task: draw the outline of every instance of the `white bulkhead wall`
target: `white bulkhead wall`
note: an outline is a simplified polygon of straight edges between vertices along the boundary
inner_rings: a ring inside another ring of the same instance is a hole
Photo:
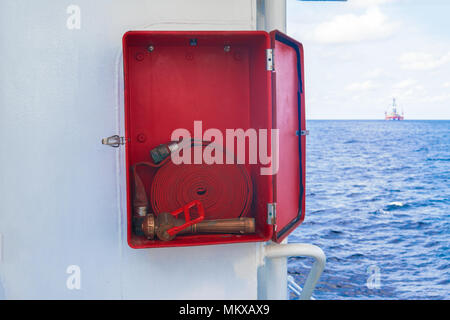
[[[95,298],[178,299],[216,298],[257,299],[257,269],[260,262],[260,243],[180,248],[135,250],[128,247],[126,240],[125,179],[124,150],[100,145],[101,138],[115,134],[123,134],[123,85],[121,53],[121,38],[126,31],[143,29],[164,30],[252,30],[257,28],[257,0],[206,0],[184,1],[117,0],[29,1],[1,0],[0,5],[0,134],[2,138],[0,194],[0,298],[7,299],[91,299]]]

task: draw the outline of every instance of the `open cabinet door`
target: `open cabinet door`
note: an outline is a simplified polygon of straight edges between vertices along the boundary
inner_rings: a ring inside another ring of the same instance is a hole
[[[279,129],[279,155],[278,170],[274,178],[274,201],[276,205],[276,217],[273,238],[274,242],[280,242],[288,235],[303,221],[305,212],[305,146],[306,140],[304,135],[306,131],[305,126],[305,109],[303,63],[303,48],[300,43],[276,30],[270,33],[273,51],[272,95],[273,117],[273,127]]]

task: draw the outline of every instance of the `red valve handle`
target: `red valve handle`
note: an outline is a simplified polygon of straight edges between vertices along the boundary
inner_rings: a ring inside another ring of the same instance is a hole
[[[203,220],[204,218],[205,213],[204,212],[204,208],[202,204],[199,200],[195,200],[174,211],[170,213],[172,215],[176,217],[183,212],[184,212],[185,219],[185,223],[179,226],[173,227],[167,230],[167,233],[171,236],[173,236],[192,225],[196,224]],[[197,208],[199,216],[196,218],[192,220],[191,219],[189,212],[191,208],[195,207],[196,206],[197,206]]]

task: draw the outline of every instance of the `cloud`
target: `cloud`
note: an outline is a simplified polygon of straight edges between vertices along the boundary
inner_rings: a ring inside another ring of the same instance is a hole
[[[394,90],[392,96],[398,97],[401,99],[408,99],[406,98],[413,99],[417,99],[423,96],[426,92],[425,88],[421,85],[412,85],[412,83],[400,88],[395,88],[394,86]]]
[[[450,99],[450,94],[443,94],[439,95],[435,95],[426,97],[422,99],[424,102],[428,102],[433,103],[443,102]]]
[[[450,51],[439,57],[433,55],[428,53],[422,52],[408,52],[400,56],[399,61],[403,69],[416,70],[429,70],[434,69],[440,66],[449,62],[450,60]]]
[[[371,78],[371,79],[378,78],[385,74],[386,72],[382,69],[380,68],[376,68],[366,73],[366,77]]]
[[[351,6],[352,5],[360,7],[367,7],[379,5],[395,1],[393,0],[348,0],[348,2]]]
[[[392,34],[396,26],[394,23],[390,23],[385,15],[376,7],[369,7],[364,14],[360,15],[351,14],[337,15],[329,21],[320,24],[312,31],[312,40],[321,43],[345,43],[358,42],[366,40],[371,40],[385,38]]]
[[[417,81],[416,80],[408,79],[399,82],[393,85],[393,88],[396,89],[402,89],[410,87],[415,84],[416,84]]]
[[[378,87],[378,86],[374,84],[371,80],[367,80],[367,81],[360,82],[356,82],[352,83],[346,87],[346,90],[351,91],[365,91]]]

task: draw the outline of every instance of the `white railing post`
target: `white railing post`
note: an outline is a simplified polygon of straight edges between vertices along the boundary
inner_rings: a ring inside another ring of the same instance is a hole
[[[282,261],[291,256],[302,256],[311,257],[315,259],[314,263],[309,273],[301,292],[300,299],[303,300],[307,300],[311,299],[312,293],[325,267],[326,257],[322,249],[314,245],[308,244],[271,244],[264,247],[264,255],[269,265],[269,270],[266,270],[265,279],[266,277],[266,283],[264,288],[266,292],[264,297],[265,299],[284,298],[278,293],[271,294],[271,289],[280,292],[280,283],[284,283],[284,289],[287,290],[287,271],[282,270],[276,266],[282,266]],[[272,278],[268,272],[277,272],[277,274],[273,274]],[[286,276],[280,275],[279,272],[285,272]]]

